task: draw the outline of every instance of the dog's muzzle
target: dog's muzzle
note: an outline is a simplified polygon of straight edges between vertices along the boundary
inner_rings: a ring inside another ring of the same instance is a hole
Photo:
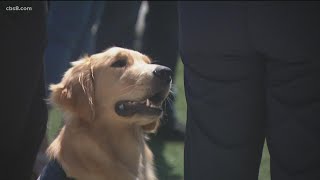
[[[115,110],[118,115],[127,117],[130,116],[137,114],[149,116],[159,116],[161,115],[163,111],[162,107],[162,103],[165,99],[167,97],[171,82],[172,82],[172,73],[171,69],[164,66],[162,66],[158,65],[153,72],[154,78],[153,85],[151,85],[151,91],[152,93],[146,97],[142,98],[139,100],[131,100],[121,101],[117,102],[115,106]]]

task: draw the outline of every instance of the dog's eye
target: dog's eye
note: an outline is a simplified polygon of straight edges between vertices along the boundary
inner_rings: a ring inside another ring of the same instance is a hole
[[[127,59],[126,59],[122,58],[124,59],[119,59],[112,64],[111,67],[120,68],[121,67],[125,67],[127,64]]]

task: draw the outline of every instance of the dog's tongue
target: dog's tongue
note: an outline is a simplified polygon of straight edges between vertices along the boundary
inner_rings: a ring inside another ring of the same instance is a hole
[[[135,114],[150,115],[159,115],[162,113],[162,109],[158,108],[151,107],[147,107],[146,104],[142,103],[133,103],[125,102],[121,102],[116,105],[116,109],[115,110],[118,115],[123,116],[131,116]]]

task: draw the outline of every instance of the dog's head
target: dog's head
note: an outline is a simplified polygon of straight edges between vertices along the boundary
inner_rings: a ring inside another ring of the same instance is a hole
[[[104,123],[111,123],[137,125],[142,127],[147,131],[154,131],[157,127],[160,119],[163,113],[162,104],[168,95],[171,84],[171,70],[164,66],[153,64],[147,56],[135,51],[117,47],[113,47],[101,53],[86,57],[72,63],[74,65],[65,74],[61,82],[50,87],[52,92],[51,96],[51,100],[57,105],[65,111],[75,116],[80,120],[89,123],[93,123],[97,119],[108,121]]]

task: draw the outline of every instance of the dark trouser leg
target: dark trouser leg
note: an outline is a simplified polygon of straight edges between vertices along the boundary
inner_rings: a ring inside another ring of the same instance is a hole
[[[1,39],[0,43],[3,61],[2,82],[4,86],[3,91],[2,103],[4,106],[1,111],[2,120],[0,140],[2,145],[0,150],[2,155],[1,164],[1,179],[30,179],[35,158],[46,129],[47,113],[46,105],[44,101],[45,96],[43,66],[43,56],[46,40],[45,34],[46,18],[46,2],[1,2],[0,28],[0,32]],[[15,7],[17,5],[20,7],[32,7],[32,11],[4,11],[7,6]]]
[[[264,73],[264,63],[253,51],[247,38],[247,27],[244,23],[246,19],[246,11],[240,6],[226,6],[222,3],[203,2],[199,4],[187,2],[182,2],[179,9],[180,21],[180,44],[181,56],[185,66],[185,85],[188,108],[188,116],[185,147],[185,180],[194,180],[206,179],[215,180],[257,180],[264,138],[265,108]]]
[[[90,3],[89,4],[90,8],[89,11],[88,18],[85,25],[82,27],[82,31],[80,35],[80,38],[74,49],[72,53],[72,57],[69,61],[74,61],[85,55],[90,55],[94,54],[96,50],[95,45],[96,47],[96,31],[99,27],[101,17],[104,11],[105,5],[108,2],[100,1],[94,1]]]
[[[100,25],[97,32],[96,39],[96,52],[100,52],[112,46],[118,46],[132,49],[135,37],[135,26],[136,24],[141,2],[137,1],[125,2],[117,1],[109,1],[105,3],[105,7],[104,12],[101,18]]]
[[[170,68],[174,71],[176,66],[178,55],[178,23],[177,2],[163,2],[149,1],[149,10],[146,16],[145,25],[145,29],[143,39],[142,51],[152,58],[153,60],[159,64],[164,65]]]
[[[210,56],[205,57],[201,57],[214,61],[215,68],[224,68],[227,74],[220,73],[213,77],[204,78],[202,75],[185,66],[185,85],[188,108],[188,117],[186,134],[185,155],[185,180],[206,179],[210,179],[231,180],[235,179],[244,180],[257,180],[261,154],[264,139],[263,128],[264,113],[263,78],[260,72],[262,70],[259,64],[238,69],[236,72],[231,72],[237,63],[229,67],[224,67],[226,59],[220,59]],[[198,55],[189,55],[187,59],[191,60],[199,58]],[[251,61],[250,59],[232,59],[231,61]]]
[[[270,62],[269,66],[270,78],[268,92],[268,118],[267,139],[269,150],[271,157],[271,174],[272,180],[316,180],[320,179],[320,154],[320,106],[319,102],[320,96],[320,66],[319,62],[305,61],[302,57],[301,61],[291,62],[281,60],[274,62]]]
[[[175,75],[175,71],[178,58],[178,21],[177,2],[166,2],[148,1],[149,6],[149,10],[146,15],[145,24],[145,29],[142,40],[142,52],[149,56],[157,63],[171,68]],[[175,96],[170,96],[170,103],[166,103],[166,112],[167,116],[164,119],[164,126],[170,128],[174,128],[176,121],[174,105]]]
[[[47,94],[50,94],[48,87],[51,83],[58,83],[61,79],[64,73],[70,66],[70,61],[75,61],[74,57],[78,58],[79,54],[75,54],[76,49],[79,45],[89,23],[92,13],[92,9],[94,2],[85,1],[81,2],[61,1],[50,1],[50,9],[48,15],[48,21],[47,25],[48,29],[48,40],[49,42],[45,54],[46,82]],[[82,51],[78,51],[77,53],[82,53]]]
[[[267,127],[267,139],[271,160],[271,174],[272,180],[320,180],[320,102],[319,104],[320,96],[320,48],[319,44],[320,38],[320,24],[319,20],[320,16],[320,2],[309,2],[305,3],[297,2],[293,3],[267,2],[259,2],[260,6],[252,6],[249,10],[249,22],[252,35],[258,51],[262,54],[264,54],[267,61]]]

